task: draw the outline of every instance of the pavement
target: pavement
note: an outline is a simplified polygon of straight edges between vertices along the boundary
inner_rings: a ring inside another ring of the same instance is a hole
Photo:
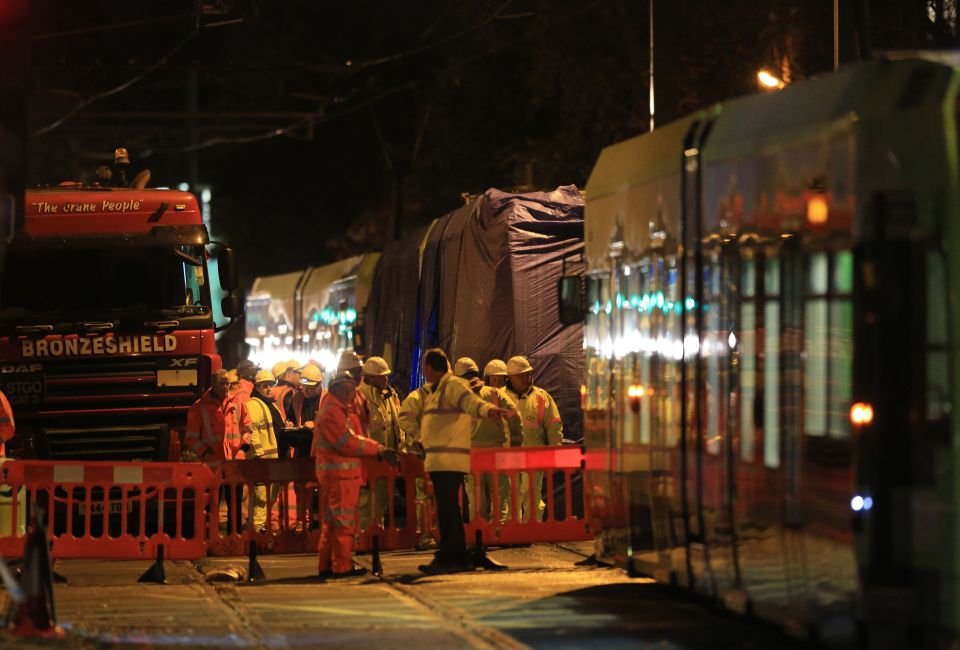
[[[758,622],[740,618],[644,579],[632,579],[618,569],[577,565],[590,551],[590,544],[542,545],[491,550],[490,557],[509,569],[424,577],[416,567],[430,561],[431,552],[398,552],[382,554],[384,575],[323,582],[317,579],[314,555],[260,556],[266,580],[257,582],[208,582],[204,577],[215,570],[246,569],[244,558],[211,558],[201,563],[169,561],[165,564],[168,585],[138,584],[136,579],[147,567],[144,563],[94,560],[58,561],[55,567],[68,581],[55,587],[59,621],[68,633],[66,641],[23,640],[0,632],[0,647],[133,648],[433,648],[633,648],[665,650],[695,648],[806,648],[804,644]],[[370,569],[370,555],[361,555],[357,561]]]

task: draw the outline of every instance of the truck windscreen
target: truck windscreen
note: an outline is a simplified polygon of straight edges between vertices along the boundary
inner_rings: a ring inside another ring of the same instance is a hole
[[[118,247],[96,246],[84,247],[19,244],[9,247],[0,288],[0,320],[7,324],[43,321],[54,324],[74,319],[117,320],[129,319],[210,317],[210,298],[205,273],[203,246],[128,246]]]

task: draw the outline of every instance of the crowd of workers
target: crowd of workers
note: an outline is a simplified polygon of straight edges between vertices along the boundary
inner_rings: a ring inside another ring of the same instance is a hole
[[[470,471],[470,448],[557,445],[562,442],[562,425],[557,405],[548,392],[533,384],[533,368],[524,356],[490,360],[482,372],[473,358],[458,358],[452,368],[445,352],[432,348],[423,355],[424,384],[402,399],[389,380],[391,369],[383,358],[372,356],[363,361],[352,351],[343,351],[335,372],[323,388],[324,373],[316,363],[280,362],[267,371],[246,359],[233,370],[217,370],[208,391],[189,409],[184,440],[184,460],[197,460],[215,466],[226,460],[314,456],[319,494],[320,541],[318,547],[318,572],[323,579],[360,575],[365,571],[353,563],[352,552],[359,521],[382,520],[388,491],[382,481],[366,486],[360,458],[370,456],[400,467],[400,453],[420,454],[433,489],[440,541],[432,562],[419,568],[426,573],[445,573],[474,569],[465,538],[460,494],[463,487],[469,496],[477,493]],[[469,502],[470,515],[509,517],[510,481],[503,476],[495,487],[489,475],[481,477],[480,503]],[[543,472],[518,475],[518,518],[543,517]],[[259,531],[266,530],[268,504],[276,502],[276,486],[257,485],[250,494],[252,526]],[[418,480],[418,508],[426,507],[425,486]],[[534,490],[536,512],[530,512],[530,490]],[[499,513],[490,512],[499,501]]]

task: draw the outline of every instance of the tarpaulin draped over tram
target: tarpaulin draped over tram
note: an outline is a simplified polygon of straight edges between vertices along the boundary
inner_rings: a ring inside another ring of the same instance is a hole
[[[420,265],[423,246],[432,224],[387,245],[382,255],[374,277],[365,315],[365,319],[369,353],[383,356],[394,371],[393,380],[404,395],[411,389],[410,378],[416,375],[416,370],[413,366],[419,286]]]
[[[515,354],[528,355],[535,369],[535,381],[556,398],[564,421],[565,437],[577,439],[581,437],[579,390],[582,374],[582,326],[563,327],[559,322],[556,285],[565,259],[568,274],[582,270],[583,234],[583,200],[576,186],[564,186],[550,192],[513,194],[491,189],[433,224],[423,247],[418,296],[413,297],[411,278],[416,258],[413,253],[419,232],[387,248],[382,259],[369,307],[371,353],[382,354],[385,344],[394,340],[398,317],[405,319],[404,329],[409,328],[411,300],[418,301],[413,350],[401,350],[394,360],[397,384],[405,389],[416,381],[418,355],[425,347],[436,346],[446,349],[452,358],[469,355],[482,365],[491,358],[506,359]]]

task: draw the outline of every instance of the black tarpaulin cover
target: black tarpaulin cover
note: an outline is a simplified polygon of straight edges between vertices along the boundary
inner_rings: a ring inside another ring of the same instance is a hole
[[[566,438],[581,438],[580,397],[583,358],[582,326],[563,327],[559,322],[556,284],[565,262],[568,274],[582,271],[583,233],[583,200],[576,186],[564,186],[550,192],[510,194],[492,188],[463,207],[437,220],[429,233],[423,249],[415,329],[409,362],[396,357],[397,384],[405,388],[416,384],[419,356],[425,348],[435,346],[445,349],[452,359],[470,355],[482,368],[488,360],[522,354],[531,359],[536,383],[550,392],[560,407]],[[394,289],[395,279],[385,265],[393,254],[410,254],[399,242],[385,252],[370,302],[380,301],[372,310],[379,314],[409,309],[410,285]],[[392,316],[377,316],[371,352],[378,355],[391,335],[379,331]],[[406,268],[419,261],[412,254]]]
[[[415,358],[416,328],[420,267],[420,252],[425,238],[430,228],[424,227],[386,246],[375,274],[365,314],[366,331],[369,344],[367,352],[374,355],[384,356],[394,372],[394,382],[404,393],[410,390],[410,377],[417,373],[410,363]]]

